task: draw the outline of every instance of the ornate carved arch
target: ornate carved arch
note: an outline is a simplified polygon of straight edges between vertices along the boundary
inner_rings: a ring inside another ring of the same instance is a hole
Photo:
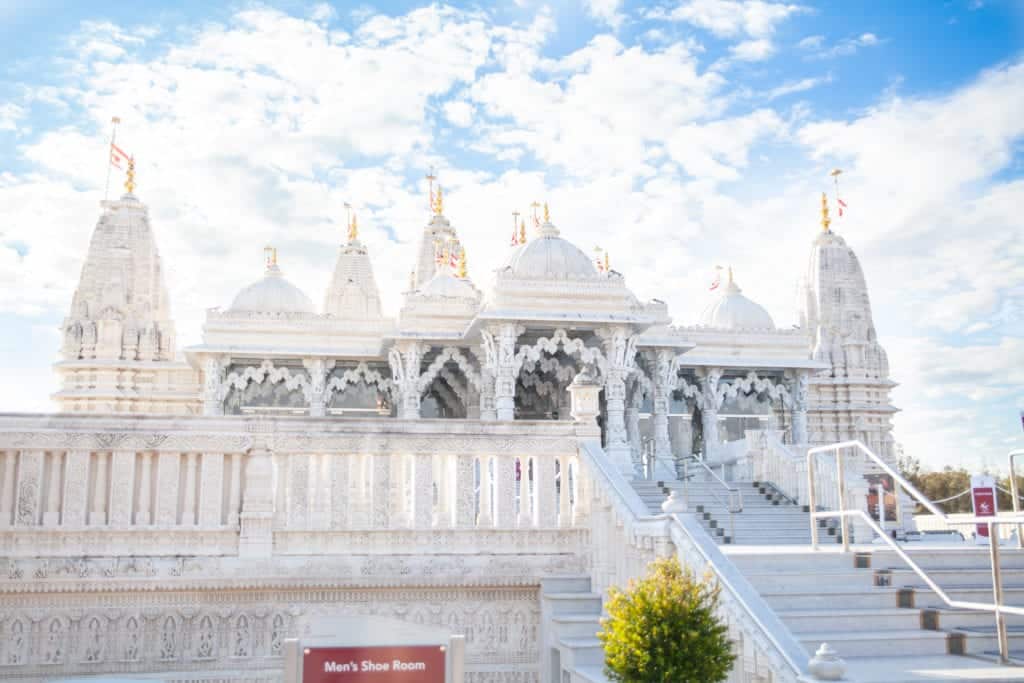
[[[421,394],[426,391],[448,362],[453,360],[465,375],[467,379],[476,389],[480,391],[481,383],[480,375],[460,349],[456,347],[444,347],[437,355],[418,380],[417,387]]]
[[[346,370],[339,374],[332,375],[328,381],[325,389],[326,393],[325,400],[328,401],[333,393],[343,393],[348,386],[360,383],[364,383],[368,385],[375,385],[390,396],[397,389],[392,379],[384,376],[381,372],[371,369],[366,362],[362,361],[354,368]]]
[[[558,328],[550,338],[540,337],[534,345],[525,345],[520,347],[515,356],[515,372],[518,374],[526,360],[539,361],[545,353],[554,355],[560,349],[570,355],[578,355],[582,362],[595,365],[603,375],[607,370],[607,360],[599,348],[586,346],[584,340],[577,338],[570,338],[564,329]]]
[[[308,377],[302,373],[293,374],[288,367],[275,367],[271,360],[266,359],[258,366],[245,368],[244,372],[233,372],[228,375],[221,387],[219,400],[224,400],[232,389],[242,391],[251,383],[261,384],[266,381],[273,383],[284,382],[287,389],[291,391],[301,388],[306,399],[310,399],[311,385]]]

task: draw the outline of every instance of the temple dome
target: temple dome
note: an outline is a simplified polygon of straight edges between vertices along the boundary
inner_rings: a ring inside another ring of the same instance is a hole
[[[597,277],[597,272],[593,262],[583,251],[568,241],[560,237],[557,228],[548,221],[541,226],[540,235],[516,249],[508,261],[508,266],[517,277],[544,279],[578,279]]]
[[[441,269],[419,291],[421,295],[436,297],[476,299],[478,292],[467,280],[460,279]]]
[[[724,290],[718,299],[710,304],[703,312],[701,322],[703,326],[719,329],[738,330],[762,330],[775,329],[775,323],[765,308],[743,295],[741,290],[733,281],[730,269],[729,280]]]
[[[270,265],[262,279],[244,288],[237,294],[228,310],[232,312],[288,313],[315,313],[314,305],[309,297],[297,287],[287,280],[276,265]]]

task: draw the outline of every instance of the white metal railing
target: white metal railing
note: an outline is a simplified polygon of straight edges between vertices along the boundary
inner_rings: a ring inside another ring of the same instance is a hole
[[[1013,510],[1015,514],[1020,512],[1020,499],[1016,474],[1015,471],[1015,462],[1016,458],[1024,456],[1024,449],[1011,451],[1008,455],[1008,461],[1010,484],[1010,490],[1012,501]],[[1017,534],[1018,548],[1024,548],[1024,536],[1021,535],[1024,530],[1024,526],[1017,524]]]
[[[1024,607],[1003,606],[1003,593],[997,525],[1009,523],[1020,525],[1024,522],[1024,517],[1003,518],[974,516],[964,520],[952,520],[907,480],[861,442],[854,440],[809,449],[807,457],[808,497],[812,544],[813,549],[818,549],[818,519],[838,518],[842,525],[842,540],[843,552],[849,552],[848,520],[855,518],[870,527],[918,576],[946,605],[956,608],[992,612],[995,616],[1000,659],[1003,663],[1009,662],[1009,648],[1004,614],[1024,616]],[[885,473],[892,477],[898,501],[901,488],[930,512],[952,524],[984,524],[988,526],[990,555],[993,585],[993,603],[953,600],[864,509],[847,509],[844,500],[845,481],[843,462],[843,450],[852,448],[858,450],[870,459]],[[837,465],[836,498],[839,502],[839,510],[816,510],[817,490],[814,473],[816,456],[835,452]],[[1012,457],[1024,452],[1013,452]]]
[[[675,550],[681,563],[697,572],[709,571],[721,587],[720,615],[727,623],[738,657],[728,680],[732,683],[754,680],[788,681],[815,680],[808,670],[806,650],[743,575],[721,551],[692,513],[651,514],[635,490],[610,461],[597,441],[580,441],[580,465],[591,507],[587,516],[591,529],[593,559],[591,573],[594,590],[604,593],[611,586],[624,586],[631,579],[643,575],[650,560]]]

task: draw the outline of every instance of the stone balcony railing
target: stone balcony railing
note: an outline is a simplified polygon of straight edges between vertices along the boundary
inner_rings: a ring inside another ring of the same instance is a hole
[[[190,417],[55,415],[0,415],[0,555],[12,558],[42,556],[153,555],[217,555],[255,557],[278,555],[411,552],[421,554],[519,547],[535,552],[554,552],[582,533],[586,504],[581,500],[576,437],[572,423],[518,421],[514,423],[449,420],[332,420],[320,418]]]

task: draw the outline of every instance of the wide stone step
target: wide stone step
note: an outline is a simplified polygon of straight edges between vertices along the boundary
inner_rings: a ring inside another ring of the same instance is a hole
[[[907,543],[902,547],[923,569],[990,569],[989,550],[968,545],[945,548],[929,548],[913,543]],[[894,552],[884,547],[878,549],[873,553],[872,564],[873,568],[905,569],[908,565]],[[1024,551],[1004,545],[1001,549],[1000,565],[1003,570],[1014,569],[1024,570]]]
[[[583,614],[564,614],[552,616],[550,620],[554,627],[555,635],[559,638],[594,638],[601,627],[600,622],[600,614],[589,615]]]
[[[890,588],[874,588],[870,589],[837,589],[826,592],[820,590],[766,590],[761,592],[766,601],[774,609],[821,609],[830,608],[835,610],[861,608],[894,608],[899,606],[898,590]]]
[[[810,587],[826,592],[832,589],[858,587],[866,590],[875,587],[875,576],[868,570],[847,569],[841,570],[832,570],[813,573],[795,570],[788,570],[745,572],[746,577],[758,590],[772,590],[776,591],[793,590],[804,592]]]
[[[961,628],[985,628],[994,624],[995,617],[992,612],[976,611],[945,607],[922,608],[922,619],[926,627],[941,630],[949,630]],[[1004,614],[1007,625],[1024,626],[1024,617],[1011,614]]]
[[[856,632],[865,631],[877,632],[881,629],[888,630],[913,630],[921,628],[921,610],[903,608],[841,609],[827,608],[814,610],[800,609],[780,609],[776,611],[778,615],[794,634],[801,633],[815,634],[828,631]]]
[[[575,668],[591,666],[603,667],[604,659],[604,652],[601,642],[595,637],[575,637],[573,638],[561,638],[558,642],[562,657],[561,664],[563,668]]]
[[[840,650],[839,655],[845,659],[847,667],[846,679],[863,683],[934,683],[955,681],[959,683],[995,683],[1024,682],[1024,668],[1002,667],[994,662],[980,660],[976,658],[951,655],[911,656],[874,656],[859,657],[847,656]]]
[[[941,632],[916,629],[900,630],[879,629],[869,631],[820,631],[816,633],[797,634],[797,638],[809,653],[813,653],[821,643],[827,642],[843,657],[880,656],[894,655],[917,656],[952,654],[948,649],[948,634]]]
[[[602,613],[602,597],[594,593],[544,593],[541,598],[551,605],[551,614],[558,616],[572,614],[594,615]]]

